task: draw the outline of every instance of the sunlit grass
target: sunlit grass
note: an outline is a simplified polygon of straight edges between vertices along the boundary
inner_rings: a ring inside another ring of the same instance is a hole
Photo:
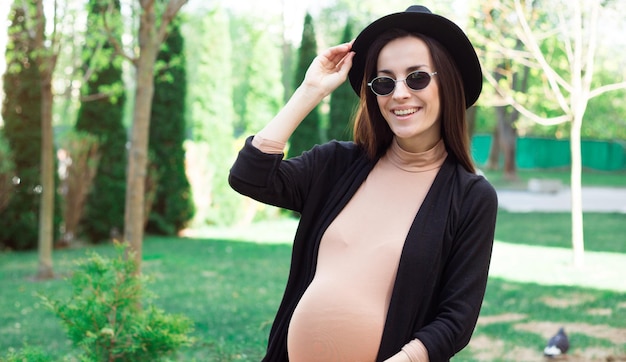
[[[264,353],[271,322],[280,301],[288,273],[290,260],[290,241],[295,231],[295,219],[281,219],[237,229],[215,228],[194,231],[203,238],[171,238],[147,237],[143,251],[143,271],[151,280],[147,288],[160,297],[152,302],[169,313],[181,313],[194,320],[196,344],[180,352],[179,361],[259,361]],[[538,255],[548,255],[554,248],[571,249],[570,213],[512,213],[500,210],[498,215],[496,239],[526,250],[513,256],[519,259],[524,255],[535,255],[530,262],[508,262],[491,265],[499,268],[498,275],[490,278],[484,305],[472,344],[456,357],[453,361],[541,361],[546,331],[533,330],[535,323],[551,329],[561,324],[615,329],[626,336],[626,294],[612,290],[610,281],[591,287],[549,285],[553,276],[532,272],[540,269],[535,264],[547,262]],[[40,347],[55,361],[75,361],[74,352],[59,321],[39,303],[38,293],[60,296],[69,293],[69,285],[62,277],[72,272],[74,261],[87,255],[84,249],[54,251],[54,269],[60,278],[48,281],[32,281],[37,269],[37,252],[0,253],[0,360],[8,351],[27,345]],[[621,257],[626,255],[626,214],[585,213],[585,246],[588,251],[607,252],[606,266],[616,270],[622,269]],[[620,357],[626,355],[626,341],[615,342],[574,329],[571,336],[575,355],[585,356],[588,350],[601,350]],[[585,186],[626,186],[626,173],[588,173],[582,176]],[[568,171],[542,172],[520,171],[521,185],[529,179],[537,177],[559,179],[568,184]],[[498,187],[512,187],[499,173],[487,173],[488,179]],[[89,247],[101,254],[110,256],[115,253],[111,244]],[[492,317],[497,319],[504,316],[501,322],[482,323]],[[487,346],[480,346],[481,341],[488,341]],[[593,257],[602,259],[602,252]],[[559,301],[567,306],[558,306]]]
[[[572,248],[571,233],[571,213],[515,213],[499,210],[496,227],[496,239],[511,243],[568,248]],[[585,250],[592,251],[600,251],[626,253],[626,214],[620,213],[594,213],[586,212],[584,216],[584,230]]]
[[[196,342],[193,346],[182,351],[179,357],[180,361],[259,361],[263,354],[272,318],[279,303],[287,276],[290,256],[290,245],[199,239],[150,237],[145,241],[143,271],[151,280],[147,288],[160,297],[153,302],[168,312],[185,314],[194,321]],[[477,335],[503,339],[506,344],[530,346],[540,352],[544,341],[542,336],[515,329],[516,323],[545,320],[607,325],[616,328],[626,328],[626,308],[623,304],[626,297],[623,293],[574,287],[554,287],[515,282],[491,278],[482,315],[498,315],[504,313],[519,313],[524,315],[523,321],[478,326]],[[44,348],[56,361],[70,354],[72,350],[57,319],[38,303],[37,293],[60,295],[68,292],[69,287],[63,279],[44,282],[34,282],[29,279],[35,273],[37,256],[35,252],[0,254],[0,287],[4,294],[0,302],[0,357],[10,348],[19,348],[26,343]],[[86,255],[84,250],[61,250],[54,253],[55,269],[59,274],[68,274],[72,269],[72,261]],[[592,296],[584,299],[584,303],[567,308],[556,308],[545,303],[546,298],[570,299],[581,295]],[[576,340],[583,346],[599,345],[612,349],[620,348],[608,341],[582,336]],[[99,254],[113,255],[112,245],[94,247]],[[611,316],[587,314],[590,309],[610,310]],[[457,361],[473,360],[469,349],[458,356]]]

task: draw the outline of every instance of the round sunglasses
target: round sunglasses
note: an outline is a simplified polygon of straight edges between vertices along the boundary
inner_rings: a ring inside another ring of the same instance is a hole
[[[412,90],[417,91],[426,88],[429,84],[431,80],[431,77],[437,74],[437,72],[430,73],[422,70],[418,70],[408,74],[405,79],[394,79],[388,76],[382,76],[375,78],[367,84],[374,93],[379,96],[385,96],[389,95],[394,91],[397,82],[400,82],[404,81],[407,87]]]

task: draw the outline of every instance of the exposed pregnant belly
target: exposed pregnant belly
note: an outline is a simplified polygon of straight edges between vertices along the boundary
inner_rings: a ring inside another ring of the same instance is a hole
[[[361,294],[331,281],[316,279],[309,287],[300,301],[291,320],[288,336],[288,349],[290,361],[298,362],[315,361],[333,362],[346,361],[374,361],[378,351],[386,315],[386,309],[383,301],[377,305],[373,305],[372,301],[364,298]]]

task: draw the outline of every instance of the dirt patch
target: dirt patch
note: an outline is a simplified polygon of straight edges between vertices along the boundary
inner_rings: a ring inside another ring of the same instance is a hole
[[[484,336],[477,336],[471,340],[468,346],[474,358],[480,361],[490,361],[496,359],[503,359],[507,361],[522,361],[526,362],[539,361],[543,360],[541,353],[533,349],[520,347],[507,348],[502,340],[494,339]]]
[[[596,300],[596,297],[588,294],[581,294],[576,294],[570,295],[566,298],[546,297],[540,299],[543,303],[551,307],[558,308],[568,308],[584,304]]]
[[[480,316],[476,324],[481,326],[488,325],[498,323],[508,323],[520,321],[527,318],[527,314],[509,313],[505,314],[495,315],[484,316]]]
[[[492,338],[482,335],[477,335],[470,341],[468,348],[478,361],[503,360],[514,362],[537,362],[556,361],[579,362],[621,362],[626,361],[626,356],[623,349],[593,347],[585,349],[577,348],[574,343],[567,355],[554,359],[548,359],[543,356],[543,346],[530,348],[506,345],[504,341],[496,338]],[[557,332],[560,327],[564,327],[567,334],[582,334],[594,338],[606,340],[617,346],[626,346],[626,328],[617,328],[606,325],[596,325],[584,323],[529,322],[521,323],[515,323],[526,319],[528,315],[513,313],[488,316],[481,316],[478,321],[478,325],[486,325],[498,323],[513,323],[514,329],[539,335],[546,341]],[[603,309],[589,310],[589,313],[608,313]]]
[[[598,308],[596,309],[590,309],[586,311],[587,314],[595,316],[610,316],[613,314],[613,310],[609,308]]]

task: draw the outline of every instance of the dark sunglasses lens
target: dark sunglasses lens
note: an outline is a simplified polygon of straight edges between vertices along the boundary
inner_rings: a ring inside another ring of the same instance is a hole
[[[426,72],[421,71],[417,71],[408,75],[406,79],[406,85],[410,88],[414,90],[419,90],[423,89],[428,86],[428,85],[432,77]]]
[[[394,90],[395,86],[395,80],[391,78],[387,77],[381,77],[373,80],[371,85],[372,89],[376,94],[381,95],[385,95],[389,94]]]

